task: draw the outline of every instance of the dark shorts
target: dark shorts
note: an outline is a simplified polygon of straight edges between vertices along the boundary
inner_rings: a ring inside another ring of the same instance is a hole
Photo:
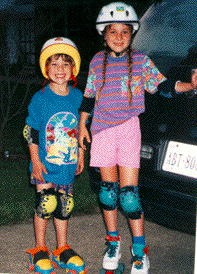
[[[70,185],[65,185],[53,184],[52,182],[52,187],[57,191],[61,190],[65,191],[66,194],[73,194],[73,183],[69,184]],[[42,184],[47,184],[51,182],[44,181],[40,181],[32,177],[31,178],[31,184],[35,185]]]

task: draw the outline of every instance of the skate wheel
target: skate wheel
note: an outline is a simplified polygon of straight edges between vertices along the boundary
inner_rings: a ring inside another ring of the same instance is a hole
[[[58,265],[56,264],[58,263],[52,262],[52,266],[53,264],[54,268],[57,268]]]
[[[28,263],[28,268],[31,272],[32,271],[34,270],[34,266],[32,264]]]
[[[66,273],[71,274],[77,274],[76,270],[70,270]]]
[[[114,274],[114,272],[115,271],[111,270],[102,269],[100,272],[100,274]]]
[[[125,269],[124,264],[119,264],[118,269],[114,270],[110,270],[102,269],[100,272],[100,274],[123,274],[124,272],[124,267]]]
[[[124,273],[124,268],[125,268],[123,264],[119,264],[118,268],[115,272],[115,274],[120,274]]]

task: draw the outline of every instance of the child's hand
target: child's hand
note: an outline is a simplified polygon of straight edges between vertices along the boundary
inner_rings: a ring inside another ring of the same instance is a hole
[[[89,144],[91,141],[88,131],[86,127],[82,127],[84,128],[80,128],[79,131],[79,136],[78,140],[80,145],[82,149],[86,150],[86,147],[83,142],[84,142],[84,139],[86,139]]]
[[[79,154],[77,167],[75,175],[78,175],[83,171],[84,167],[84,152],[82,148],[79,148]]]
[[[34,178],[42,182],[44,181],[43,175],[42,171],[43,172],[46,174],[48,173],[44,165],[41,161],[37,161],[33,162],[33,167],[32,174]]]
[[[197,89],[197,69],[195,69],[193,74],[192,75],[192,80],[191,84],[193,88],[193,89]]]

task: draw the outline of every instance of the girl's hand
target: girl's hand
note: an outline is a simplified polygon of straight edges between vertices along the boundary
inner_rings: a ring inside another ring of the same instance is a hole
[[[191,84],[193,88],[193,89],[197,89],[197,69],[195,69],[193,74],[192,75],[192,80]]]
[[[43,171],[45,174],[49,174],[48,173],[43,163],[42,162],[37,160],[38,161],[34,161],[33,164],[32,176],[36,179],[42,182],[44,181],[43,175]]]
[[[91,141],[88,131],[86,127],[86,126],[79,128],[79,135],[78,139],[80,147],[84,150],[86,150],[86,147],[83,142],[84,142],[84,139],[86,139],[89,144]]]
[[[84,167],[84,152],[82,148],[79,148],[79,154],[77,167],[75,175],[78,175],[83,171]]]

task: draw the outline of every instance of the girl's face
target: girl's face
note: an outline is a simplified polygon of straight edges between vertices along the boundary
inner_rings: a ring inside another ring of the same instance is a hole
[[[104,38],[111,49],[113,51],[117,53],[121,53],[122,52],[130,45],[131,35],[131,29],[129,26],[119,23],[121,24],[113,24],[108,26],[106,30],[106,33]]]
[[[63,60],[62,56],[59,56],[58,60],[54,55],[49,59],[51,59],[48,64],[47,66],[47,70],[49,79],[56,83],[56,84],[61,85],[67,84],[71,77],[73,67],[69,61]]]

